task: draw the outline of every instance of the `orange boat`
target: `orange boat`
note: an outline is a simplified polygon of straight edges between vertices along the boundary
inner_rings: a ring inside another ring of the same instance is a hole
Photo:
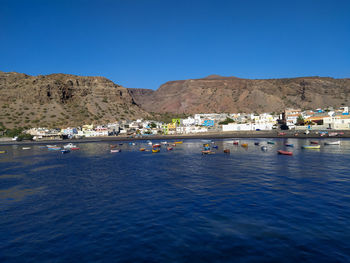
[[[278,152],[277,150],[278,154],[285,155],[293,155],[293,153],[288,151],[278,150]]]
[[[224,153],[225,153],[229,154],[230,152],[230,150],[228,149],[224,149]]]
[[[241,143],[241,147],[246,147],[244,148],[248,147],[248,144],[247,143],[243,143],[242,145]]]
[[[182,144],[184,142],[182,141],[176,141],[175,144]]]
[[[147,149],[143,148],[140,148],[140,151],[145,151]]]

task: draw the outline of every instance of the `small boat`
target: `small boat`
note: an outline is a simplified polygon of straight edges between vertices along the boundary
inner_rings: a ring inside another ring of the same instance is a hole
[[[212,146],[212,148],[218,149],[218,147],[219,146],[216,145]]]
[[[169,144],[165,141],[161,142],[161,144],[165,145]]]
[[[162,146],[159,144],[153,144],[152,148],[153,147],[154,148],[158,148]]]
[[[254,142],[254,145],[259,146],[260,143],[258,142]]]
[[[22,147],[23,150],[27,150],[31,149],[31,147]]]
[[[152,145],[152,142],[151,141],[147,141],[148,146],[149,145]]]
[[[145,151],[147,149],[143,148],[140,148],[140,151]]]
[[[61,152],[63,154],[69,153],[71,151],[67,149],[62,149]]]
[[[73,143],[69,143],[69,144],[63,146],[65,150],[66,149],[76,148],[78,146],[71,144]]]
[[[310,144],[320,144],[316,141],[310,141]]]
[[[234,140],[233,145],[239,145],[239,141],[235,141]]]
[[[261,149],[263,151],[267,151],[268,150],[267,146],[262,146]]]
[[[285,146],[288,147],[294,147],[294,144],[290,144],[286,143]]]
[[[134,142],[130,142],[129,145],[133,146],[136,145]]]
[[[337,136],[339,134],[336,132],[331,132],[333,133],[329,133],[328,136],[331,137]]]
[[[271,144],[274,145],[276,143],[273,141],[268,141],[267,144]]]
[[[320,145],[304,145],[300,148],[305,149],[320,149]]]
[[[122,144],[124,143],[119,143],[120,146],[124,145]]]
[[[116,153],[121,152],[121,149],[111,149],[110,152],[112,153]]]
[[[278,150],[278,152],[277,150],[278,154],[285,155],[293,155],[293,153],[289,151]]]
[[[207,154],[215,154],[215,152],[213,152],[210,150],[204,150],[203,152],[202,150],[202,155]]]
[[[57,147],[57,145],[46,145],[47,148]]]
[[[230,149],[224,149],[224,153],[229,154],[230,153]]]
[[[176,141],[175,144],[182,144],[184,142],[182,141]]]
[[[154,147],[152,150],[152,153],[156,153],[160,152],[160,149],[158,148],[155,149]]]
[[[324,145],[340,145],[340,141],[332,141],[330,142],[325,142]]]
[[[243,143],[242,145],[241,143],[241,147],[247,148],[248,146],[248,144],[247,143]]]
[[[48,150],[52,151],[52,150],[56,151],[54,150],[61,150],[61,147],[56,147],[58,146],[54,147],[49,147]]]
[[[117,147],[117,145],[110,145],[111,150],[112,149]]]
[[[203,144],[203,147],[209,147],[209,144]]]
[[[5,150],[2,150],[1,149],[0,154],[3,154],[7,152]]]
[[[177,145],[175,144],[170,144],[174,147]]]
[[[79,150],[81,148],[77,147],[74,147],[70,148],[70,150]]]
[[[168,151],[173,150],[173,147],[167,147],[167,149]]]

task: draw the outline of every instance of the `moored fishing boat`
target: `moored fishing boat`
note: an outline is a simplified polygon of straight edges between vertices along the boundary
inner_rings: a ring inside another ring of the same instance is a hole
[[[247,148],[248,147],[248,143],[245,143],[241,144],[241,147]]]
[[[289,151],[278,150],[278,152],[277,150],[278,154],[285,155],[293,155],[293,153]]]
[[[267,144],[271,144],[274,145],[276,143],[273,141],[268,141]]]
[[[121,149],[111,149],[110,152],[112,153],[116,153],[121,152]]]
[[[230,153],[230,149],[224,149],[224,153],[229,154]]]
[[[305,149],[320,149],[320,145],[304,145],[300,148]]]
[[[176,141],[175,144],[182,144],[184,142],[182,141]]]
[[[267,146],[262,146],[261,149],[263,151],[267,151],[268,147],[267,149]]]
[[[217,147],[219,146],[215,145],[213,146],[212,147],[212,148],[217,149],[219,148]]]
[[[162,146],[159,144],[153,144],[152,147],[155,148],[160,148]]]
[[[239,141],[235,141],[234,140],[233,145],[239,145]]]
[[[254,142],[254,145],[259,146],[260,143],[258,142]]]
[[[288,147],[294,147],[294,144],[290,144],[286,143],[285,146]]]
[[[4,150],[0,150],[0,154],[3,154],[7,152]]]
[[[48,150],[52,151],[61,150],[61,147],[56,147],[58,146],[54,147],[48,147]]]
[[[152,151],[152,153],[156,153],[160,152],[160,149],[158,148],[153,148]]]
[[[27,150],[31,149],[31,147],[22,147],[23,150]]]
[[[340,145],[340,141],[330,141],[328,142],[324,142],[324,145]]]
[[[64,149],[76,148],[77,146],[71,143],[67,143],[69,144],[63,146]]]
[[[167,147],[167,149],[168,151],[173,150],[173,147]]]
[[[140,151],[145,151],[147,149],[143,148],[140,148]]]
[[[71,148],[69,149],[71,150],[75,150],[73,151],[78,150],[81,148],[77,147],[73,147]]]
[[[203,150],[202,153],[202,155],[213,154],[215,154],[215,152],[213,152],[210,150]]]
[[[317,144],[315,145],[320,144],[316,141],[310,141],[310,144]]]
[[[168,144],[167,141],[163,141],[162,143],[161,141],[161,144],[166,145]]]
[[[62,149],[61,152],[63,154],[69,153],[71,151],[67,149]]]

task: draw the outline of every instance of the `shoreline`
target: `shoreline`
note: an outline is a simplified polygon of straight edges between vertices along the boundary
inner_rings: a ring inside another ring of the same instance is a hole
[[[230,138],[234,139],[247,138],[294,138],[306,139],[310,138],[315,139],[329,139],[350,138],[350,131],[339,131],[329,130],[328,132],[344,133],[345,134],[334,136],[321,136],[312,130],[309,134],[304,134],[302,130],[297,136],[295,135],[296,131],[274,131],[248,131],[232,132],[210,133],[201,134],[179,135],[151,135],[139,137],[116,136],[100,137],[95,137],[79,139],[53,140],[27,141],[0,141],[0,145],[20,145],[45,144],[52,143],[56,144],[73,143],[90,143],[97,142],[120,141],[128,141],[151,140],[171,140],[194,139],[226,139]],[[287,135],[277,135],[281,132],[285,132]]]

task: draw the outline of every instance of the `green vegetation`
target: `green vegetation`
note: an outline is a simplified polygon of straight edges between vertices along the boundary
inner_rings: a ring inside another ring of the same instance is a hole
[[[219,125],[226,125],[230,123],[234,123],[235,121],[232,119],[228,117],[227,117],[225,121],[219,122]]]
[[[305,124],[305,120],[304,119],[300,114],[297,119],[297,125],[302,126]]]

